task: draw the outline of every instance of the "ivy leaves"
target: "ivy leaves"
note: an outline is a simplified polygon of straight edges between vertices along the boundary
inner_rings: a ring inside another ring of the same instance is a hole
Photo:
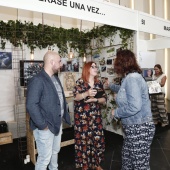
[[[105,38],[110,38],[110,45],[113,45],[115,35],[119,32],[119,35],[122,40],[122,47],[127,48],[129,39],[132,39],[134,31],[107,25],[99,26],[96,27],[91,30],[81,31],[77,28],[64,29],[63,27],[58,28],[51,26],[41,24],[35,25],[31,22],[26,22],[22,23],[22,22],[18,20],[14,21],[10,19],[7,23],[0,20],[0,35],[1,39],[0,46],[1,49],[5,49],[6,40],[13,44],[16,47],[22,47],[23,44],[26,44],[32,51],[36,48],[43,49],[41,48],[46,48],[49,46],[56,46],[59,48],[59,52],[61,56],[65,56],[68,52],[68,48],[72,48],[78,53],[80,57],[83,57],[83,54],[88,52],[91,55],[94,51],[94,46],[100,52],[103,47],[104,49],[104,42]],[[92,46],[91,40],[95,40],[95,44],[96,45]]]

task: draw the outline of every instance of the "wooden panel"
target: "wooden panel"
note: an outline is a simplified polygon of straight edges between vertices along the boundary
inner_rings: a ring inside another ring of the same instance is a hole
[[[72,140],[69,140],[61,142],[61,147],[67,146],[73,144],[74,144],[74,139],[70,139]]]
[[[13,142],[12,135],[12,133],[10,132],[6,132],[8,133],[4,133],[0,134],[0,145],[11,143]]]

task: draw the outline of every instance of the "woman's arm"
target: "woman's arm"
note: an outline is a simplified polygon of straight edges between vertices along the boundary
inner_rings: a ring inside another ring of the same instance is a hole
[[[86,100],[85,99],[85,103],[89,103],[94,102],[101,104],[105,104],[106,103],[106,99],[103,97],[101,98],[90,98]]]
[[[125,81],[124,88],[122,88],[120,92],[121,94],[122,95],[118,97],[119,102],[121,102],[121,101],[124,97],[124,102],[120,104],[120,103],[117,103],[120,105],[114,111],[114,113],[112,112],[116,118],[126,118],[134,115],[140,111],[142,106],[142,89],[140,85],[138,80],[137,79],[133,77],[130,77]]]
[[[89,91],[87,91],[83,93],[77,93],[74,99],[74,100],[79,101],[84,99],[89,96]]]
[[[94,97],[96,95],[97,91],[91,88],[87,91],[82,93],[77,93],[75,96],[74,100],[79,101],[85,99],[89,96],[90,97]]]
[[[109,83],[109,86],[110,90],[117,93],[119,91],[120,87],[120,85],[117,85],[113,83]]]
[[[166,78],[167,79],[165,75],[161,80],[160,85],[161,87],[165,87],[164,86],[166,82]]]

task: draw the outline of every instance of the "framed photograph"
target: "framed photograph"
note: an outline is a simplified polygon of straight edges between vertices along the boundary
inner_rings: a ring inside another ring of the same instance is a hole
[[[63,65],[61,69],[59,70],[62,72],[79,72],[79,60],[76,58],[71,59],[73,60],[68,60],[68,58],[62,58],[62,61]]]
[[[152,80],[152,76],[154,72],[154,68],[142,68],[142,74],[146,81],[151,81]]]
[[[12,69],[12,52],[0,52],[0,69]]]
[[[110,75],[114,75],[114,68],[107,68],[107,72],[108,76]]]
[[[106,61],[107,65],[112,65],[113,61],[113,59],[107,59],[107,63]]]
[[[31,78],[41,71],[44,66],[44,62],[39,60],[20,60],[20,85],[23,86],[27,86],[28,83]]]
[[[106,66],[102,66],[101,68],[101,72],[105,72],[106,70]]]

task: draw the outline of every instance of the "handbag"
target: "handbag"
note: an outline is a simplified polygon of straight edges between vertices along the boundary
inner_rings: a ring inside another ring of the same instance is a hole
[[[98,98],[102,98],[105,93],[106,92],[102,89],[98,89],[96,88],[94,89],[98,91],[97,92],[95,96],[93,97]]]

